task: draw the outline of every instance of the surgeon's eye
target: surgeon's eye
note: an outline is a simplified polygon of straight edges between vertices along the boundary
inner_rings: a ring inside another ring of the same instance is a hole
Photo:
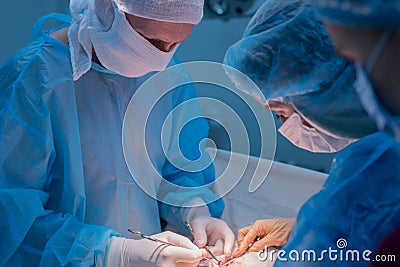
[[[147,40],[157,48],[162,51],[164,52],[168,52],[172,50],[176,45],[176,43],[168,43],[161,40],[155,39],[148,39],[147,37]]]
[[[136,30],[137,34],[138,33],[144,38],[148,41],[154,46],[161,51],[166,52],[168,52],[172,50],[177,44],[178,43],[170,43],[157,39],[148,38],[147,36],[140,31]]]

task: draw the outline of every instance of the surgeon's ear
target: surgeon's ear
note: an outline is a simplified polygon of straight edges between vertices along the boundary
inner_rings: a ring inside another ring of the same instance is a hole
[[[95,12],[100,23],[104,30],[105,29],[109,29],[111,26],[114,20],[115,13],[114,12],[114,8],[112,4],[112,1],[106,0],[96,0],[95,8]]]

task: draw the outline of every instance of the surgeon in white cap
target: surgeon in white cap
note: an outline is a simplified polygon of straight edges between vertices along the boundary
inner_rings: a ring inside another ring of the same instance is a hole
[[[175,206],[154,199],[142,190],[127,167],[122,147],[122,132],[124,117],[129,101],[140,86],[156,71],[161,71],[174,62],[173,55],[180,43],[188,38],[193,28],[203,17],[203,0],[70,0],[71,16],[57,14],[50,17],[63,21],[65,25],[50,31],[40,30],[45,18],[34,25],[32,42],[19,51],[0,66],[0,266],[197,266],[200,260],[210,256],[204,247],[209,246],[212,251],[230,255],[234,241],[234,235],[225,222],[219,219],[224,207],[223,201],[214,195],[209,186],[215,179],[213,166],[194,172],[187,172],[169,162],[165,154],[171,155],[174,151],[164,151],[160,143],[161,126],[170,111],[185,101],[196,97],[194,86],[188,85],[177,89],[159,100],[154,115],[150,116],[147,125],[151,130],[146,139],[147,151],[163,177],[170,182],[191,189],[184,192],[168,192],[162,196],[173,202]],[[182,154],[194,161],[204,152],[200,142],[208,136],[208,123],[201,116],[199,107],[192,103],[187,112],[174,113],[173,120],[180,121],[188,111],[199,118],[188,123],[184,129],[172,129],[170,134],[176,134]],[[170,232],[162,232],[160,216],[175,230],[187,234],[186,222],[191,225],[194,243],[186,237]],[[138,238],[128,232],[128,227],[173,245]],[[145,152],[133,149],[133,161],[140,163]],[[131,139],[140,138],[134,132]],[[145,129],[137,129],[138,134]]]

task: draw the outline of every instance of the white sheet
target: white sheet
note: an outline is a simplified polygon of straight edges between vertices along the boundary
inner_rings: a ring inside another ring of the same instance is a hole
[[[311,196],[319,191],[321,187],[327,178],[327,174],[314,171],[264,159],[250,157],[242,178],[239,182],[224,198],[226,207],[222,217],[229,225],[236,235],[238,229],[253,223],[258,219],[285,217],[295,217],[303,203]],[[217,153],[214,162],[217,179],[221,177],[230,159],[234,166],[243,166],[247,160],[247,155],[208,148],[210,155]],[[258,161],[259,163],[257,174],[267,174],[270,165],[271,169],[267,178],[255,192],[251,193],[248,190],[251,178],[251,174],[256,168]],[[225,190],[224,185],[216,183],[214,190],[219,194]],[[241,172],[239,168],[228,175],[235,173],[239,176]]]

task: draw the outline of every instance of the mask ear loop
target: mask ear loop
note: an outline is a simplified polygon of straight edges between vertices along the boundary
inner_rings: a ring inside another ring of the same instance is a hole
[[[382,51],[391,35],[393,31],[392,29],[387,29],[382,33],[373,50],[369,58],[366,68],[366,69],[370,75],[371,74],[378,59],[381,54]]]

